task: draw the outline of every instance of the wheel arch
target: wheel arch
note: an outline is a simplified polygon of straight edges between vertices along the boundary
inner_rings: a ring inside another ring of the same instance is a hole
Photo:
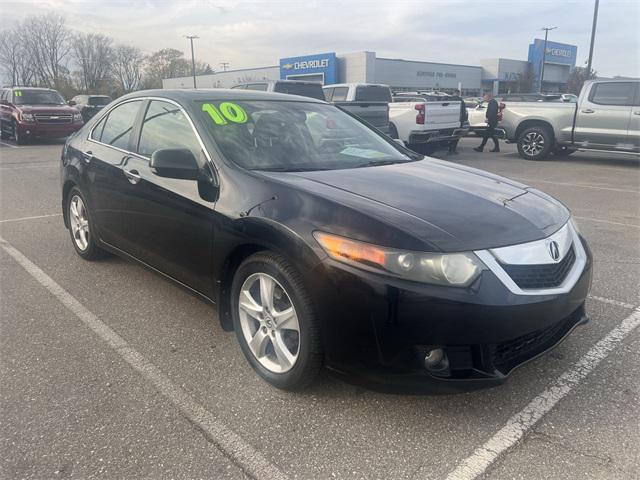
[[[216,281],[216,289],[215,296],[220,324],[225,331],[233,331],[233,324],[231,316],[231,287],[235,273],[244,260],[256,253],[263,251],[269,251],[282,256],[302,274],[303,279],[307,276],[304,274],[314,268],[321,262],[321,258],[318,254],[320,247],[315,251],[297,234],[283,225],[266,219],[248,218],[241,222],[242,238],[237,241],[232,248],[222,254],[219,261],[214,266],[214,277]]]
[[[542,127],[548,130],[552,137],[552,141],[556,142],[555,141],[555,132],[552,124],[546,120],[538,119],[529,119],[524,121],[519,124],[516,130],[515,137],[516,141],[518,141],[521,134],[525,129],[532,127]]]
[[[69,221],[68,214],[66,206],[69,193],[73,188],[78,186],[76,182],[71,179],[67,179],[64,183],[62,189],[62,205],[63,219],[65,227],[69,229]]]

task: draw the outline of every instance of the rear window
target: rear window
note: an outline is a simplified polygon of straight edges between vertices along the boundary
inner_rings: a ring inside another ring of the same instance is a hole
[[[306,84],[290,83],[276,83],[274,90],[275,92],[302,96],[321,100],[325,100],[325,98],[321,84],[314,84],[310,83]]]
[[[390,89],[388,87],[376,86],[358,86],[356,89],[355,101],[375,102],[377,101],[382,102],[386,102],[388,103],[392,101]]]
[[[593,86],[589,99],[592,103],[606,105],[619,105],[624,106],[633,104],[635,89],[635,84],[632,82],[613,82],[609,83],[600,83]]]
[[[111,98],[106,96],[104,97],[89,97],[88,102],[89,105],[96,106],[103,106],[108,104],[111,102]]]

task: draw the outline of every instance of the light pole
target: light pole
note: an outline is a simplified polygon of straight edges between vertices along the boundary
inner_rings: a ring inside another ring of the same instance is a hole
[[[585,78],[590,78],[591,71],[592,67],[592,61],[594,45],[596,28],[597,24],[597,19],[599,4],[599,0],[595,0],[591,37],[589,54],[587,68],[587,77]]]
[[[222,67],[223,71],[225,71],[226,72],[229,66],[229,63],[227,62],[221,62],[220,65]]]
[[[545,31],[545,35],[543,47],[543,56],[541,70],[540,81],[540,85],[539,92],[542,92],[545,66],[546,56],[546,48],[548,35],[548,31],[556,29],[558,27],[542,27],[544,28],[540,29]]]
[[[185,35],[184,37],[190,40],[191,52],[192,68],[193,84],[193,88],[195,89],[197,88],[196,83],[195,60],[193,44],[193,40],[200,38],[197,36],[193,36]]]

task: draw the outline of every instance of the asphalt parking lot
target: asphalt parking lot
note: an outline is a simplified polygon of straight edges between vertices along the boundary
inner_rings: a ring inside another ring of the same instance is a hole
[[[311,391],[295,394],[275,390],[257,378],[247,364],[232,334],[221,331],[214,308],[156,275],[116,257],[90,264],[77,257],[61,219],[58,163],[62,144],[37,144],[17,148],[9,142],[0,143],[0,270],[2,278],[0,330],[0,478],[267,478],[413,479],[514,478],[628,479],[640,478],[640,309],[640,160],[579,153],[561,160],[530,163],[519,158],[512,145],[504,145],[501,154],[472,152],[478,139],[462,140],[459,154],[443,158],[511,177],[560,198],[573,212],[594,253],[594,280],[587,310],[593,321],[577,330],[554,351],[516,371],[508,383],[495,389],[450,396],[408,396],[374,393],[325,377]]]

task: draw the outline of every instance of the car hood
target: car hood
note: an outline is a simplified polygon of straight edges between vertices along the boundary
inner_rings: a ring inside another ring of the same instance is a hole
[[[445,252],[476,250],[523,243],[547,237],[566,223],[570,213],[561,203],[549,196],[530,187],[490,173],[434,159],[426,159],[421,161],[373,167],[341,170],[265,174],[357,210],[404,232],[425,243]]]
[[[27,104],[23,105],[17,105],[17,108],[21,111],[25,113],[42,114],[71,114],[78,113],[78,110],[76,108],[64,105],[30,105]]]

